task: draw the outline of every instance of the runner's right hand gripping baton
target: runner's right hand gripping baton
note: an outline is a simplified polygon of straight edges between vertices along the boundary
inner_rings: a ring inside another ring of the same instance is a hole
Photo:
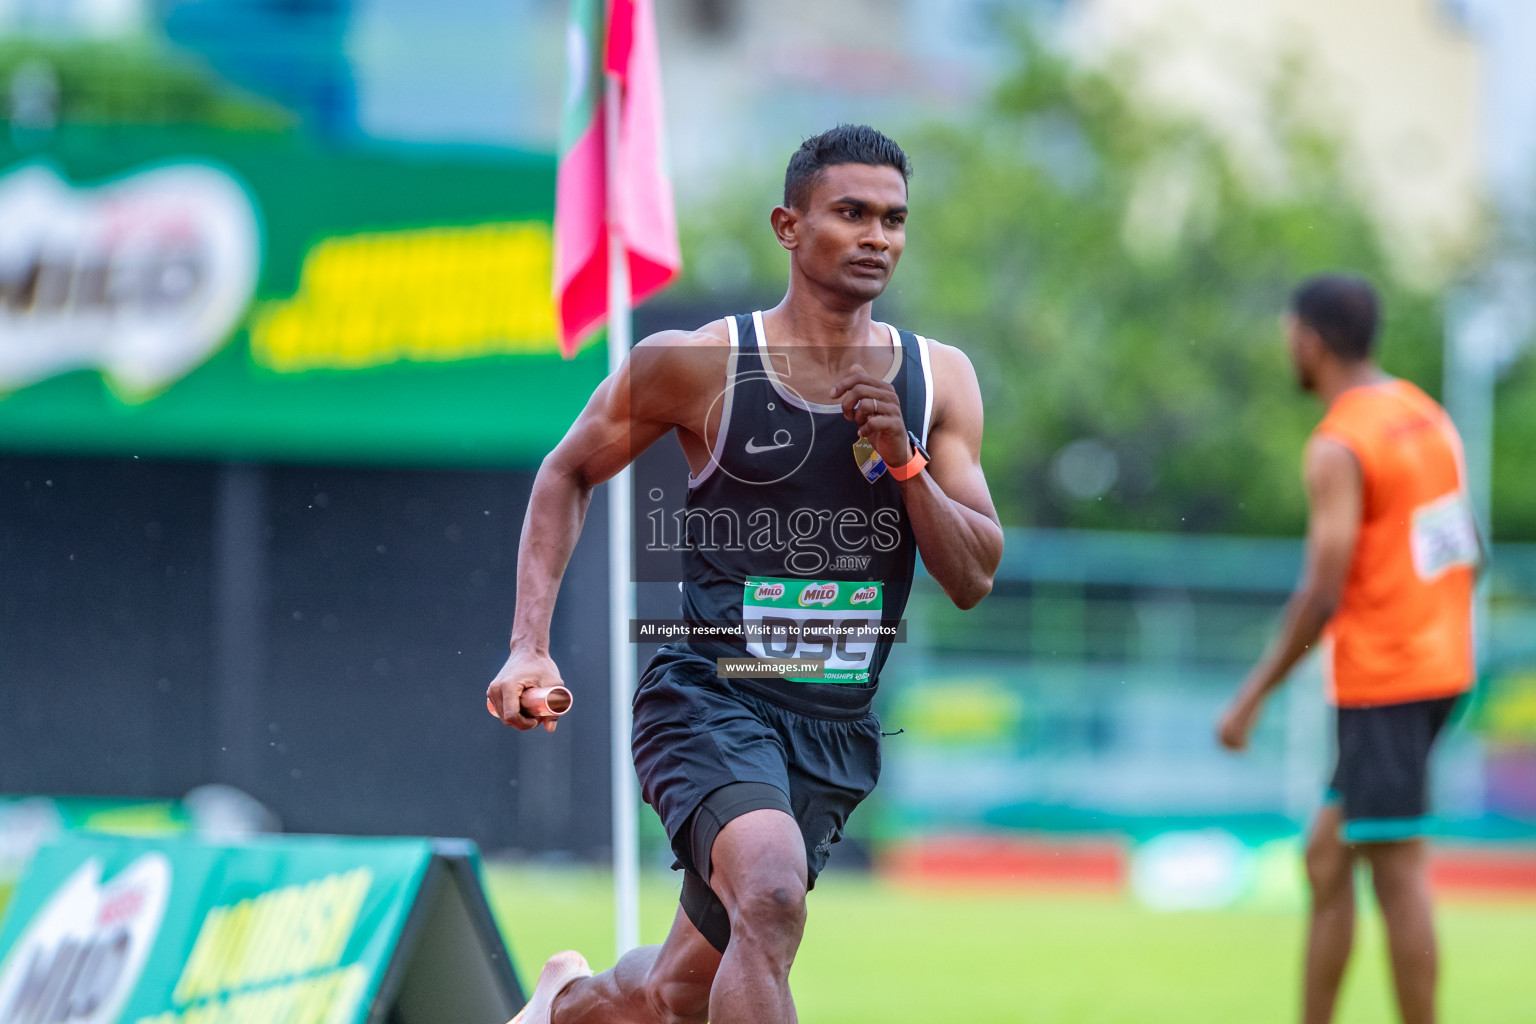
[[[520,697],[521,712],[528,717],[543,720],[559,718],[568,712],[574,703],[571,692],[563,686],[554,686],[529,688],[522,691]],[[493,703],[487,696],[487,707],[490,714],[499,718]]]

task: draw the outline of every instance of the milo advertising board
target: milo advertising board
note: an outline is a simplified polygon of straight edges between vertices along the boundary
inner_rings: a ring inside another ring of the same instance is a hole
[[[554,161],[546,156],[443,150],[323,149],[299,136],[177,128],[70,128],[62,128],[43,151],[20,153],[0,138],[0,446],[9,449],[281,460],[335,460],[497,465],[532,462],[553,446],[605,370],[600,345],[567,362],[559,357],[551,282]]]
[[[311,1024],[360,1024],[367,1021],[439,1021],[443,1024],[501,1024],[519,1007],[522,995],[479,888],[472,846],[415,839],[362,840],[283,837],[240,846],[207,845],[188,840],[75,837],[39,850],[11,901],[0,934],[0,1023],[12,1024],[225,1024],[284,1021]]]

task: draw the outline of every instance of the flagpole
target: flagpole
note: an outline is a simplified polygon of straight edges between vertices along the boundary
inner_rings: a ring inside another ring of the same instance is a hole
[[[639,945],[639,864],[636,780],[630,766],[631,701],[635,686],[635,659],[628,628],[636,613],[635,587],[632,578],[632,473],[627,465],[609,482],[609,574],[612,836],[616,959]],[[608,214],[608,359],[610,376],[617,373],[628,355],[631,345],[631,302],[627,252],[618,214],[620,195],[618,180],[622,91],[617,76],[608,72],[604,77],[605,176]]]

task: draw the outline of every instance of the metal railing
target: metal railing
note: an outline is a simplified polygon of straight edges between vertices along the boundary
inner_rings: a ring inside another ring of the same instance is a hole
[[[1302,565],[1300,540],[1013,529],[992,596],[970,612],[957,611],[930,580],[919,582],[908,610],[909,642],[892,660],[880,705],[888,727],[907,730],[889,742],[877,830],[885,834],[1001,828],[1108,829],[1139,834],[1211,820],[1259,837],[1294,832],[1319,806],[1332,760],[1331,722],[1315,660],[1306,661],[1267,709],[1248,755],[1237,757],[1219,750],[1214,740],[1215,717],[1270,639]],[[1536,545],[1498,545],[1486,580],[1480,686],[1437,751],[1434,796],[1448,832],[1485,837],[1536,835],[1536,808],[1521,801],[1517,780],[1536,771],[1536,569]]]

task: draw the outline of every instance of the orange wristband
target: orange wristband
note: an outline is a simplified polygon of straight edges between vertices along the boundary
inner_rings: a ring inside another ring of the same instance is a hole
[[[889,466],[888,468],[893,478],[899,481],[906,481],[921,473],[927,465],[929,460],[920,450],[914,448],[912,458],[901,467]]]

